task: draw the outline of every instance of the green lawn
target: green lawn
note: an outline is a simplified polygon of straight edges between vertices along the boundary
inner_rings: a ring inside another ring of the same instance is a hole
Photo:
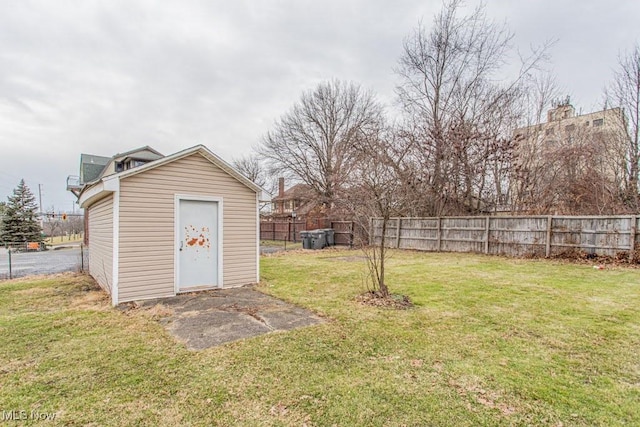
[[[83,241],[83,234],[73,234],[69,236],[57,236],[49,237],[44,240],[47,245],[55,245],[67,243],[77,243]]]
[[[310,308],[332,320],[319,326],[267,335],[195,353],[175,342],[155,320],[154,311],[121,312],[110,307],[88,278],[71,275],[0,283],[0,410],[20,410],[58,413],[54,425],[311,425],[450,426],[505,425],[593,426],[640,425],[640,269],[616,268],[597,270],[587,265],[574,265],[541,260],[514,260],[473,255],[395,252],[389,262],[388,280],[393,292],[408,294],[417,306],[404,312],[361,306],[353,298],[364,289],[362,283],[363,266],[359,251],[299,251],[262,258],[263,291]]]

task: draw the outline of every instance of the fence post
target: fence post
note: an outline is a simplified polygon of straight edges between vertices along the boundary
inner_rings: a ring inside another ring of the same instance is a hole
[[[353,248],[354,238],[354,223],[352,220],[349,226],[349,244],[350,248]]]
[[[546,242],[545,255],[547,258],[550,257],[551,253],[551,247],[552,227],[553,217],[551,216],[547,216],[547,223],[546,238]]]
[[[439,252],[441,251],[442,231],[442,218],[438,216],[437,221],[437,252]]]
[[[8,252],[8,259],[9,275],[9,279],[12,279],[12,265],[11,254],[11,250],[9,247]]]
[[[637,233],[637,225],[638,217],[636,216],[632,216],[631,219],[632,221],[630,229],[631,234],[630,235],[630,245],[629,258],[629,262],[633,262],[635,258],[636,235]]]
[[[396,248],[400,249],[400,240],[401,222],[401,218],[399,217],[395,220],[397,220],[396,229]]]
[[[368,243],[369,245],[373,245],[374,240],[375,236],[374,229],[373,227],[374,221],[373,217],[370,217],[369,237],[369,241]]]
[[[84,272],[84,246],[81,242],[80,247],[81,265],[81,272]]]
[[[485,219],[485,225],[484,246],[484,253],[487,254],[489,253],[489,234],[490,228],[489,230],[490,222],[490,218],[488,215]]]

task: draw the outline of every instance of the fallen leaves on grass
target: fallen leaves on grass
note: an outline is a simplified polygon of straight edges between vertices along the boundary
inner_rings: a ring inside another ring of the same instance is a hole
[[[377,292],[368,291],[366,293],[356,296],[356,301],[364,305],[402,310],[410,308],[414,306],[407,296],[403,295],[392,294],[388,296],[384,296]]]
[[[619,251],[614,254],[616,255],[607,255],[584,252],[586,251],[572,249],[558,253],[552,256],[553,259],[567,261],[574,263],[585,264],[595,264],[593,268],[602,267],[596,269],[604,269],[606,264],[607,265],[630,267],[638,267],[640,264],[640,258],[636,255],[630,257],[628,252],[624,251]]]

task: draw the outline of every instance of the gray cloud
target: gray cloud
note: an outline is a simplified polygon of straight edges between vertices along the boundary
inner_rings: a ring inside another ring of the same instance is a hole
[[[195,1],[173,2],[132,1],[5,1],[0,4],[0,193],[2,200],[23,176],[34,190],[39,183],[45,186],[44,205],[70,209],[73,197],[64,190],[66,175],[76,173],[80,152],[107,155],[148,144],[167,154],[203,142],[226,159],[248,153],[275,120],[297,100],[301,92],[328,78],[354,80],[376,91],[384,102],[392,102],[396,82],[392,70],[401,51],[402,40],[423,16],[427,29],[441,1],[400,0],[395,2],[375,1]],[[600,1],[516,2],[497,0],[486,6],[489,14],[499,20],[507,20],[516,35],[515,43],[522,48],[558,37],[552,64],[567,92],[585,109],[594,107],[620,49],[629,48],[639,37],[635,18],[640,15],[640,5],[629,1],[604,6]]]

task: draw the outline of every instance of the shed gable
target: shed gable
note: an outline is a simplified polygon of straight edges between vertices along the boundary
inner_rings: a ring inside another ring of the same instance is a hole
[[[140,173],[123,177],[120,182],[119,195],[120,199],[119,210],[119,302],[174,295],[175,290],[174,263],[176,239],[174,233],[176,194],[220,197],[224,199],[223,210],[223,283],[225,287],[242,285],[255,282],[258,268],[257,253],[257,199],[254,191],[198,153],[194,153]]]

